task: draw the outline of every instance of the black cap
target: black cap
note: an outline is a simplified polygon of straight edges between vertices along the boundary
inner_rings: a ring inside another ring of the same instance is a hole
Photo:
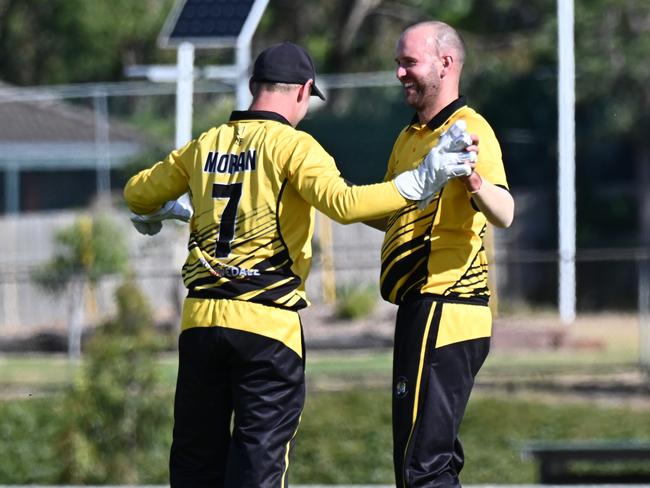
[[[269,47],[261,52],[254,63],[253,72],[251,81],[278,83],[299,84],[303,85],[310,79],[314,79],[314,83],[311,88],[311,95],[319,97],[325,101],[325,98],[321,91],[316,87],[315,80],[315,71],[314,64],[310,56],[304,48],[290,42],[286,42]]]

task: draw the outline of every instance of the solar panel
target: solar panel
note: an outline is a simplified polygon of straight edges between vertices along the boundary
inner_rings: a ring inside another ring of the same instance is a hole
[[[190,42],[199,47],[225,47],[234,46],[237,38],[241,31],[253,7],[255,0],[180,0],[167,19],[159,38],[159,43],[164,47],[175,47],[184,42]]]

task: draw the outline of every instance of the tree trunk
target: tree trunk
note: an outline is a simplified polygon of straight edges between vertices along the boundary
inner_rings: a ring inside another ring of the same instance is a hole
[[[75,361],[81,358],[81,342],[84,317],[86,282],[83,277],[74,277],[70,283],[69,290],[69,303],[70,307],[69,311],[68,334],[68,356],[70,360]]]

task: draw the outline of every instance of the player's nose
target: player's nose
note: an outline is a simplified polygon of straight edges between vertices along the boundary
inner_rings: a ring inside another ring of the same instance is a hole
[[[396,77],[401,80],[402,78],[406,76],[406,69],[402,66],[398,66],[396,69]]]

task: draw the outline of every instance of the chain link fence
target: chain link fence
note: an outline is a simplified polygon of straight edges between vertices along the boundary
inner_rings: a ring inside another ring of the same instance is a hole
[[[1,338],[52,329],[65,330],[72,309],[68,289],[54,295],[39,288],[31,278],[34,271],[53,256],[55,231],[72,223],[78,215],[99,202],[114,201],[106,207],[123,226],[128,244],[133,272],[151,299],[158,321],[177,322],[183,295],[179,271],[185,255],[186,239],[182,226],[169,225],[155,238],[144,239],[130,227],[120,191],[128,176],[164,156],[173,146],[175,87],[172,83],[135,82],[23,88],[0,87],[0,208],[4,214],[0,219],[0,332]],[[342,75],[318,78],[328,93],[328,105],[315,106],[300,127],[312,133],[335,156],[344,176],[357,184],[381,180],[395,136],[411,116],[402,101],[392,73],[373,73],[362,76]],[[494,230],[491,277],[500,314],[506,314],[516,309],[552,309],[556,307],[558,256],[547,236],[554,233],[553,190],[517,187],[512,189],[517,205],[516,219],[510,230]],[[580,249],[576,256],[578,313],[614,311],[638,314],[643,355],[649,363],[650,258],[648,248]],[[331,302],[332,289],[378,282],[381,233],[361,225],[345,226],[331,224],[331,239],[325,239],[317,225],[313,270],[306,287],[314,303]],[[197,80],[194,87],[193,133],[225,121],[234,107],[233,87],[218,81]],[[104,278],[85,299],[85,319],[91,326],[113,313],[112,294],[120,278],[115,276]],[[535,139],[523,137],[520,129],[498,129],[508,165],[508,152],[520,155]]]

